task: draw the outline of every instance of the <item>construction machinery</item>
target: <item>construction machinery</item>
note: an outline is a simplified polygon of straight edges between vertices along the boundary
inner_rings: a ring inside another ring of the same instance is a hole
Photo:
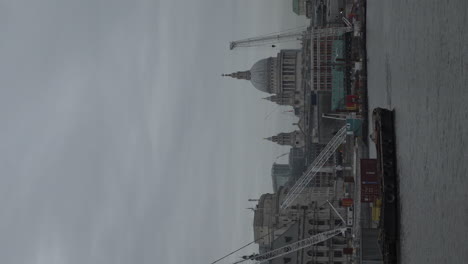
[[[347,229],[348,228],[339,228],[336,229],[320,233],[305,239],[295,242],[274,250],[261,254],[254,254],[250,256],[244,256],[243,259],[234,263],[235,264],[246,262],[251,263],[258,263],[268,261],[291,253],[311,246],[330,239],[340,234],[344,235]]]
[[[353,27],[348,25],[344,27],[329,27],[313,29],[308,29],[304,27],[300,27],[275,33],[273,33],[261,36],[244,39],[230,42],[230,50],[240,47],[252,47],[257,46],[270,45],[279,43],[299,40],[304,39],[311,39],[325,37],[338,36],[345,33],[353,31]]]
[[[335,153],[338,148],[345,140],[347,133],[347,127],[345,126],[339,130],[317,157],[308,168],[301,178],[298,179],[294,185],[289,191],[279,209],[284,209],[288,208],[307,186],[331,156]]]

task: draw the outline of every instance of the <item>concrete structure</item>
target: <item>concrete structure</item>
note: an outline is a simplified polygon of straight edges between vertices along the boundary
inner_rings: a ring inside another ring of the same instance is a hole
[[[288,229],[290,225],[290,223],[295,221],[306,211],[308,207],[318,203],[322,204],[329,198],[334,196],[334,192],[333,188],[326,187],[310,188],[306,188],[303,193],[298,198],[295,202],[295,205],[285,210],[280,211],[279,207],[288,191],[288,187],[280,187],[276,193],[270,194],[268,193],[261,196],[255,209],[254,218],[254,237],[259,245],[270,245],[274,240]]]
[[[346,0],[326,0],[327,15],[326,19],[328,25],[341,24],[341,17],[345,15],[344,14],[346,4]]]
[[[303,174],[307,168],[305,161],[305,156],[303,148],[292,148],[290,153],[289,160],[289,164],[291,168],[291,178],[289,182],[288,181],[288,186],[292,186]],[[319,171],[309,185],[311,187],[332,187],[334,182],[336,173],[334,157],[331,157]],[[310,156],[311,160],[315,159],[318,156],[325,146],[324,144],[311,143],[309,147]]]
[[[344,78],[340,75],[333,76],[333,70],[338,70],[344,63],[344,45],[343,43],[344,39],[343,35],[338,36],[316,37],[311,40],[306,40],[306,47],[309,48],[308,52],[311,56],[310,67],[311,72],[310,79],[311,90],[316,91],[332,91],[333,82],[333,78]],[[337,79],[335,82],[338,85]]]
[[[303,173],[306,169],[306,163],[304,149],[302,148],[296,148],[294,147],[290,149],[289,160],[289,164],[291,171],[291,181],[289,182],[295,182]]]
[[[326,146],[326,144],[316,143],[312,143],[310,146],[309,150],[311,155],[315,157],[319,155],[323,150]],[[328,161],[323,165],[325,166],[330,166],[335,164],[334,157],[333,155],[332,157],[330,157]]]
[[[323,117],[323,114],[327,114],[332,112],[331,105],[331,98],[332,94],[329,92],[319,92],[317,95],[317,105],[312,106],[313,109],[312,114],[312,142],[315,143],[325,144],[328,143],[338,130],[345,125],[345,121],[336,119],[326,118]]]
[[[285,185],[290,187],[301,177],[307,168],[305,161],[305,154],[303,148],[291,148],[289,156],[290,178],[289,182]],[[336,172],[334,158],[332,157],[319,171],[312,181],[308,186],[315,187],[332,187],[335,177]],[[309,150],[312,154],[312,159],[319,155],[320,151],[326,146],[323,144],[312,144]]]
[[[255,210],[254,223],[254,238],[259,245],[261,253],[284,246],[285,245],[308,237],[312,235],[336,228],[343,223],[336,214],[325,201],[329,199],[332,200],[335,195],[333,188],[325,187],[317,187],[315,188],[307,188],[302,195],[296,200],[294,205],[285,210],[279,210],[279,206],[288,192],[288,188],[280,188],[278,192],[274,194],[266,194],[262,195]],[[348,260],[343,253],[343,248],[347,247],[347,239],[341,236],[337,236],[330,240],[316,245],[312,247],[297,251],[279,258],[272,260],[271,263],[310,263],[347,263]],[[334,205],[342,216],[346,217],[346,208],[338,207],[338,203],[334,201]]]
[[[301,177],[306,168],[305,162],[304,149],[294,147],[290,149],[289,158],[289,164],[283,164],[273,163],[271,171],[273,190],[275,193],[278,192],[281,187],[289,186],[293,185],[296,180]]]
[[[346,243],[346,239],[341,236],[337,236],[326,242],[322,242],[314,246],[288,254],[270,261],[271,264],[300,264],[305,263],[309,264],[316,263],[338,263],[336,264],[348,263],[346,258],[343,253],[343,249]],[[275,249],[308,237],[312,232],[306,232],[308,227],[313,228],[317,225],[309,223],[303,219],[300,219],[295,222],[280,236],[274,240],[271,246],[271,249]]]
[[[274,163],[271,170],[271,174],[273,187],[273,191],[276,192],[280,189],[278,188],[285,186],[290,179],[291,175],[291,169],[289,164],[280,164]]]
[[[295,14],[300,15],[306,15],[307,13],[307,9],[310,1],[308,0],[292,0],[292,9]]]

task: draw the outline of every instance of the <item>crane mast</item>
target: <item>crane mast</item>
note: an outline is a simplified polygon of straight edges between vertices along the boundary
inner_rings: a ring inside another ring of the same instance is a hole
[[[343,27],[333,27],[314,29],[308,29],[304,27],[300,27],[285,31],[266,35],[239,40],[230,42],[230,50],[240,47],[248,47],[261,46],[269,44],[273,44],[304,39],[310,39],[318,37],[324,37],[337,36],[344,33],[353,31],[353,27],[349,26]]]
[[[339,130],[308,168],[301,178],[298,179],[294,185],[288,192],[283,202],[280,206],[280,209],[285,209],[291,205],[294,201],[301,193],[307,186],[317,173],[331,156],[344,141],[346,136],[347,129],[345,125]]]
[[[271,260],[282,256],[311,246],[327,240],[337,235],[346,233],[347,228],[340,228],[321,233],[299,241],[295,242],[274,250],[261,254],[252,256],[246,259],[241,260],[234,263],[235,264],[241,263],[247,261],[253,262],[254,264],[262,262]]]

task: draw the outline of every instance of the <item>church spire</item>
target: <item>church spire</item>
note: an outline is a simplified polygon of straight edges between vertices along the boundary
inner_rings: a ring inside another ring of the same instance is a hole
[[[277,96],[275,95],[273,95],[268,97],[262,98],[265,100],[273,102],[277,102]]]
[[[265,139],[276,143],[280,145],[287,145],[295,147],[304,147],[305,143],[304,135],[299,131],[296,131],[298,130],[286,133],[279,133],[278,135],[270,137]]]
[[[227,76],[238,79],[250,80],[251,78],[251,72],[249,71],[239,71],[229,74],[222,74],[223,77],[229,77]]]

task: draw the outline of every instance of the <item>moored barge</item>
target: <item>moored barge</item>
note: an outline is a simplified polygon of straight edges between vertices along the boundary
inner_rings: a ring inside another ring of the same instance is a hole
[[[382,197],[382,204],[380,220],[381,235],[380,240],[384,263],[397,263],[399,251],[399,204],[398,181],[396,162],[395,129],[394,128],[394,112],[391,110],[380,108],[373,109],[372,120],[374,130],[370,138],[375,142],[377,153],[377,170],[379,175]]]

